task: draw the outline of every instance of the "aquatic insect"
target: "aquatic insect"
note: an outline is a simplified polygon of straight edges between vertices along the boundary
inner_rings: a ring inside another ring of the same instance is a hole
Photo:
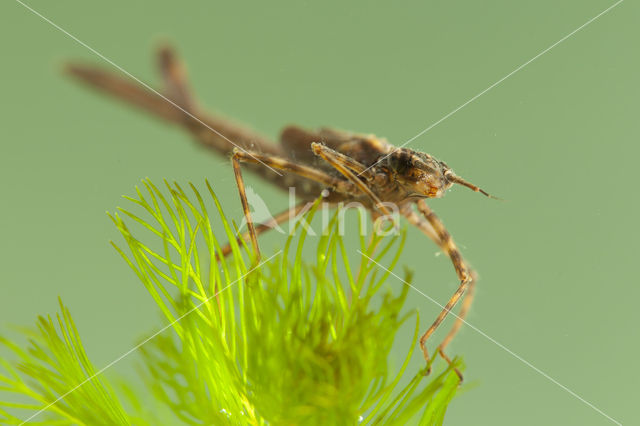
[[[426,203],[424,199],[440,197],[455,183],[492,198],[488,193],[456,175],[448,165],[428,154],[404,148],[396,148],[382,138],[324,128],[317,131],[309,131],[296,126],[288,126],[281,132],[279,145],[245,127],[206,112],[192,98],[183,66],[169,47],[162,47],[158,54],[159,68],[164,81],[164,89],[160,92],[94,66],[72,64],[67,67],[68,73],[88,84],[172,123],[182,126],[201,144],[224,155],[230,155],[249,232],[239,237],[251,241],[255,252],[259,255],[257,235],[271,228],[273,224],[253,225],[241,170],[242,165],[283,189],[294,188],[301,202],[274,217],[275,224],[283,223],[303,210],[322,194],[325,202],[332,204],[357,201],[367,208],[374,217],[390,214],[389,205],[397,206],[397,211],[436,243],[450,259],[460,282],[459,286],[432,324],[421,337],[420,344],[426,361],[430,360],[426,342],[461,298],[465,295],[458,315],[450,331],[437,348],[437,352],[448,362],[452,362],[444,351],[459,329],[472,303],[476,276],[462,256],[444,225]],[[231,252],[228,244],[223,250],[224,256]]]

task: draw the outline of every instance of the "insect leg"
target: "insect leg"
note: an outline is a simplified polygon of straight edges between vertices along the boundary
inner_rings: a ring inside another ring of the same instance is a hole
[[[318,182],[338,192],[349,194],[358,194],[356,187],[349,181],[331,176],[323,172],[308,166],[300,165],[290,161],[273,155],[254,152],[242,151],[234,148],[232,158],[232,163],[242,205],[248,228],[248,233],[254,249],[259,258],[259,251],[257,240],[256,230],[252,220],[246,195],[245,187],[240,168],[240,163],[260,163],[272,168],[295,174],[301,177]]]
[[[292,218],[295,217],[307,207],[312,202],[304,201],[295,206],[284,211],[276,215],[269,221],[261,224],[255,227],[256,234],[259,235],[271,229],[276,226],[286,222]],[[231,243],[227,243],[221,250],[222,257],[228,256],[232,251],[232,247]],[[237,237],[236,241],[239,243],[242,241],[247,241],[251,237],[249,232],[245,232]]]
[[[187,79],[186,71],[184,66],[173,49],[166,45],[160,48],[157,53],[158,67],[163,78],[164,82],[164,93],[174,102],[190,112],[195,109],[194,101],[191,94]]]
[[[372,172],[364,165],[350,157],[339,152],[320,143],[314,142],[310,144],[314,153],[327,161],[330,161],[326,158],[329,157],[356,173],[360,174],[367,179],[373,177]]]
[[[438,347],[440,354],[446,359],[447,359],[443,352],[444,350],[453,339],[461,327],[472,304],[475,294],[475,285],[477,280],[477,276],[474,270],[469,270],[470,280],[462,302],[460,310],[453,325],[445,338]]]
[[[276,155],[282,152],[279,146],[263,136],[245,127],[224,118],[206,112],[196,103],[187,83],[186,73],[174,50],[165,45],[158,53],[158,64],[166,87],[161,90],[157,90],[132,76],[125,76],[120,73],[109,71],[98,66],[70,63],[65,68],[66,73],[89,86],[148,112],[155,116],[174,124],[184,127],[201,145],[223,154],[229,154],[234,147],[251,148]]]
[[[258,263],[260,258],[260,253],[258,244],[256,231],[252,220],[246,195],[246,191],[240,167],[241,151],[234,151],[232,158],[232,163],[235,177],[242,205],[244,215],[247,223],[248,231],[254,251],[256,255],[256,263]]]
[[[429,358],[426,342],[444,320],[446,316],[454,307],[467,290],[472,293],[475,283],[475,274],[468,266],[462,257],[455,243],[440,220],[424,201],[420,200],[416,204],[424,219],[420,217],[413,211],[408,211],[403,212],[409,221],[420,229],[436,243],[450,258],[460,282],[457,289],[433,323],[420,339],[420,345],[427,363]],[[451,341],[459,329],[470,307],[472,300],[471,293],[468,298],[464,301],[460,312],[450,332],[438,347],[438,352],[448,363],[452,362],[444,353],[444,349]],[[461,374],[457,371],[458,375],[462,378]]]
[[[319,183],[338,192],[353,195],[360,195],[360,193],[353,183],[347,180],[335,177],[315,168],[299,164],[284,158],[279,157],[271,154],[267,154],[254,151],[248,151],[234,149],[232,157],[243,163],[247,163],[254,164],[259,163],[272,168],[296,175],[305,179],[308,179]],[[292,185],[298,181],[291,181]]]
[[[357,177],[353,172],[362,174],[365,179],[372,178],[371,172],[362,164],[351,158],[319,143],[312,143],[311,146],[314,153],[323,159],[338,171],[370,198],[379,209],[387,216],[391,216],[391,212],[383,205],[381,201],[362,180]]]

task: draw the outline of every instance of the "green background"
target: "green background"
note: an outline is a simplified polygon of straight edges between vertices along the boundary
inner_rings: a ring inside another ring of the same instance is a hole
[[[459,187],[432,204],[480,274],[478,294],[468,322],[621,423],[638,423],[638,296],[638,142],[639,8],[627,0],[408,145],[445,160],[456,172],[508,201],[492,201]],[[28,2],[35,9],[145,82],[157,82],[150,53],[160,40],[171,40],[188,64],[192,82],[203,103],[275,137],[280,127],[290,122],[312,127],[325,125],[378,134],[400,145],[614,3],[610,1],[359,2],[80,1]],[[1,268],[0,326],[32,324],[37,314],[55,312],[59,294],[72,311],[91,358],[99,368],[128,350],[140,338],[161,325],[152,300],[107,242],[119,236],[104,211],[112,211],[143,177],[201,183],[210,178],[230,216],[240,220],[241,212],[228,159],[209,155],[179,131],[89,92],[60,75],[61,63],[70,58],[100,62],[99,58],[13,0],[0,3],[2,58],[0,88]],[[528,425],[604,425],[613,423],[473,329],[465,326],[449,352],[465,356],[467,380],[478,385],[453,401],[445,424]],[[457,284],[447,259],[422,235],[412,231],[402,261],[416,272],[415,285],[444,303]],[[287,196],[250,177],[249,181],[276,212],[286,204]],[[436,314],[437,307],[414,292],[409,304],[420,309],[425,328]],[[131,375],[134,356],[113,366],[111,374]],[[264,251],[271,251],[284,238],[277,235],[265,238]]]

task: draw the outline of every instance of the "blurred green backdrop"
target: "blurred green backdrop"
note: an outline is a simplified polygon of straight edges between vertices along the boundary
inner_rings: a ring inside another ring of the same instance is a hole
[[[461,175],[509,201],[497,203],[458,187],[433,205],[482,277],[469,322],[621,423],[636,423],[639,374],[635,362],[640,344],[637,313],[638,193],[636,176],[640,128],[638,118],[638,4],[627,0],[410,144],[443,159]],[[511,1],[344,2],[96,1],[67,0],[54,2],[30,1],[29,5],[142,80],[156,83],[150,51],[162,40],[172,41],[188,64],[193,85],[203,103],[274,137],[283,124],[326,125],[381,135],[400,145],[614,3],[603,0],[515,2]],[[86,90],[60,75],[61,64],[68,59],[101,60],[15,1],[0,3],[2,52],[0,87],[2,212],[0,326],[32,324],[37,314],[55,312],[59,294],[72,311],[94,363],[99,368],[129,349],[137,339],[160,326],[153,301],[107,242],[118,236],[107,216],[143,177],[191,182],[201,187],[205,178],[211,179],[229,214],[239,220],[241,212],[228,159],[212,156],[192,143],[183,133]],[[479,385],[454,399],[445,424],[538,425],[606,425],[612,422],[474,330],[465,327],[449,350],[466,358],[466,379]],[[443,303],[457,285],[448,262],[424,236],[413,231],[401,263],[416,271],[416,286]],[[286,204],[287,196],[250,177],[250,184],[264,193],[274,211]],[[410,298],[427,327],[438,308],[419,295]],[[135,356],[114,365],[112,374],[130,375]],[[269,252],[283,237],[276,235],[265,238],[264,249]]]

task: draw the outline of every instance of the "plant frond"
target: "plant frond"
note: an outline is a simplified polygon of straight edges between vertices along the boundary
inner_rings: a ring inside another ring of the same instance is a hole
[[[99,375],[87,356],[70,313],[63,303],[59,301],[60,312],[55,319],[39,316],[37,323],[37,329],[32,335],[29,346],[25,352],[5,338],[0,338],[0,342],[12,351],[19,360],[13,364],[3,360],[3,368],[9,375],[0,375],[4,391],[17,396],[27,397],[33,402],[27,403],[15,403],[0,399],[0,418],[7,424],[20,424],[24,421],[9,412],[5,409],[14,408],[25,409],[32,413],[47,408],[34,423],[45,420],[46,424],[82,424],[86,425],[99,424],[128,425],[132,422],[109,384]]]
[[[418,312],[404,311],[409,286],[396,290],[384,285],[390,273],[379,270],[371,260],[390,259],[390,270],[398,263],[406,235],[372,238],[369,242],[359,239],[363,254],[354,264],[339,233],[337,213],[317,241],[315,256],[305,256],[312,239],[299,221],[279,252],[258,268],[249,267],[255,256],[245,241],[237,242],[238,228],[226,218],[209,182],[204,196],[192,185],[186,188],[166,182],[162,190],[146,179],[135,197],[127,197],[131,205],[110,216],[127,247],[114,246],[155,301],[170,327],[140,347],[145,391],[175,416],[175,421],[184,424],[405,424],[412,421],[427,425],[442,424],[447,405],[459,387],[454,368],[463,368],[460,359],[431,377],[423,372],[407,373],[419,336]],[[21,360],[16,364],[2,361],[4,373],[0,375],[0,389],[24,396],[31,402],[4,403],[3,420],[13,424],[21,422],[7,410],[23,409],[38,410],[82,382],[86,382],[47,409],[46,422],[89,424],[141,424],[145,416],[134,385],[123,387],[130,413],[125,410],[104,378],[98,375],[85,352],[68,310],[61,304],[61,314],[56,320],[40,318],[27,352],[6,339],[1,341]],[[398,330],[411,316],[416,320],[412,342],[398,342],[406,351],[401,366],[393,368],[390,355]],[[231,243],[231,256],[223,258],[219,235]],[[304,219],[309,223],[319,207],[317,202]],[[411,282],[411,273],[405,273],[406,282]]]

